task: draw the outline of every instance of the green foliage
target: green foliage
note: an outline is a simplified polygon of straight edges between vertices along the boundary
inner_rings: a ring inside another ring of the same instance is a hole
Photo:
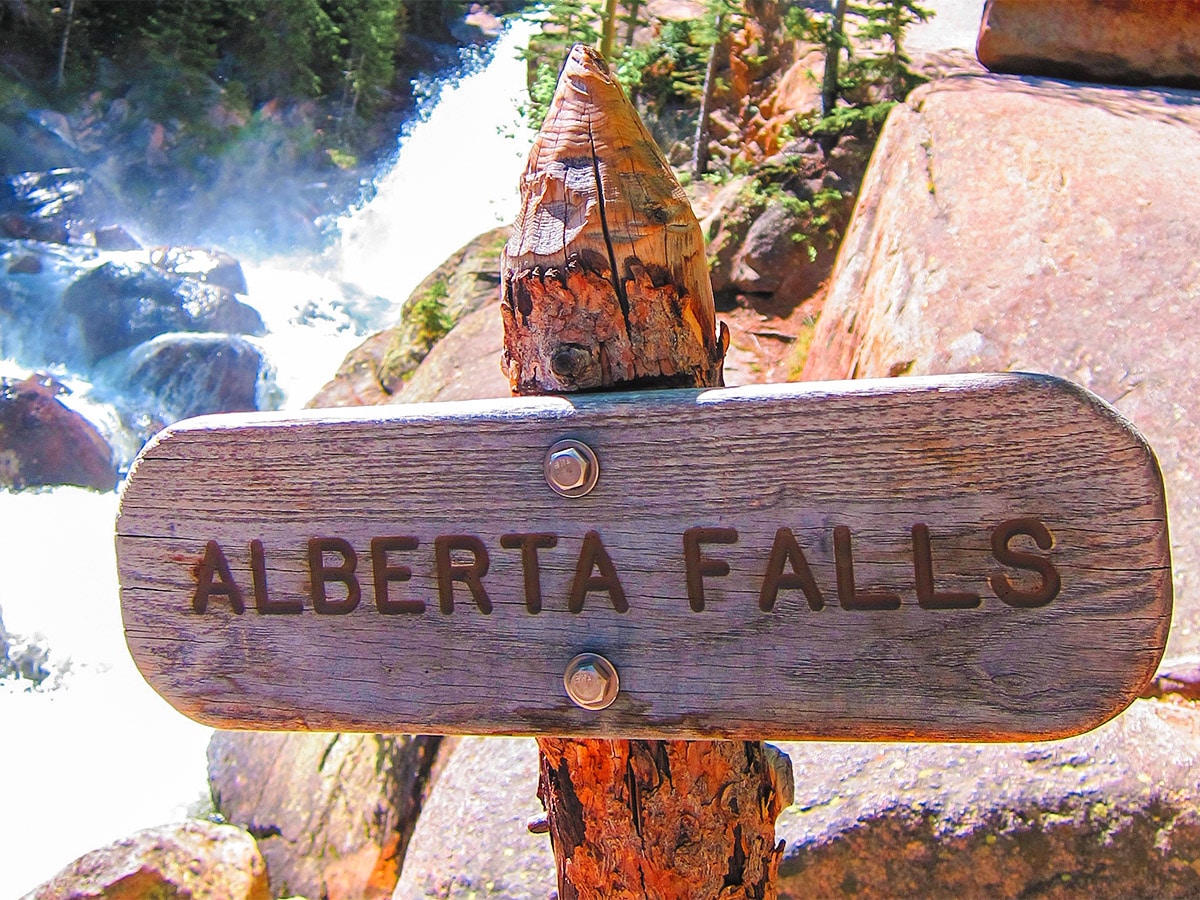
[[[869,113],[839,118],[842,109],[834,108],[815,130],[805,129],[809,134],[830,134],[864,126],[877,127],[890,109],[889,101],[899,100],[924,79],[909,68],[911,61],[903,47],[904,33],[908,26],[931,18],[935,13],[915,0],[864,0],[855,3],[846,1],[844,26],[839,33],[833,26],[833,13],[816,12],[801,5],[792,5],[785,17],[785,28],[790,36],[824,46],[827,54],[846,55],[838,67],[837,96],[852,109],[861,110],[877,107]]]
[[[420,296],[406,303],[401,313],[401,319],[390,340],[380,361],[378,375],[380,382],[389,393],[409,378],[436,343],[449,332],[456,321],[446,310],[445,301],[449,295],[447,282],[440,277],[430,284]]]
[[[454,323],[447,312],[443,301],[449,296],[446,282],[439,280],[434,283],[421,297],[406,306],[401,319],[411,328],[416,343],[423,346],[426,351],[449,332]]]
[[[857,37],[862,44],[869,46],[883,45],[883,50],[865,57],[862,61],[861,78],[865,81],[886,85],[891,98],[900,99],[923,80],[908,68],[912,61],[903,48],[903,36],[907,26],[928,20],[934,16],[934,11],[922,6],[915,0],[873,0],[867,3],[849,4],[848,13],[857,16],[859,22]]]
[[[669,104],[694,105],[699,103],[709,49],[717,37],[712,14],[694,21],[667,21],[648,43],[637,46],[625,45],[609,62],[618,80],[629,95],[642,101],[652,116]],[[520,17],[541,24],[541,33],[533,38],[523,54],[529,66],[529,102],[521,111],[532,127],[540,128],[552,98],[561,66],[572,46],[578,43],[595,45],[600,40],[604,5],[598,0],[550,0],[522,11]],[[734,0],[710,0],[711,8],[723,10],[740,5]]]
[[[822,249],[835,249],[840,242],[851,213],[855,197],[854,192],[831,187],[821,188],[814,193],[804,185],[807,174],[802,160],[794,159],[779,165],[761,167],[738,192],[738,215],[747,222],[755,218],[769,205],[780,205],[797,223],[791,239],[803,247],[811,261],[815,260]]]
[[[860,136],[873,139],[878,133],[896,101],[889,100],[860,106],[838,106],[830,115],[822,117],[816,110],[796,118],[791,126],[794,132],[815,137],[838,136],[845,134],[856,134]]]
[[[516,16],[541,26],[541,32],[533,36],[522,53],[529,70],[528,84],[529,102],[518,110],[533,128],[540,128],[544,120],[557,83],[559,71],[572,46],[578,43],[595,45],[600,41],[603,11],[601,0],[546,0],[522,11]]]
[[[142,0],[135,2],[76,0],[70,27],[67,57],[68,83],[90,90],[94,70],[102,58],[131,73],[161,74],[161,108],[169,113],[217,85],[233,90],[254,106],[276,97],[352,96],[369,108],[379,92],[390,88],[408,7],[421,0]],[[55,59],[67,26],[67,4],[52,0],[25,0],[14,7],[0,6],[0,26],[6,25],[29,53],[44,60],[46,69]]]
[[[629,94],[649,100],[652,104],[660,107],[669,103],[699,103],[702,90],[709,45],[703,24],[686,21],[665,23],[657,36],[648,44],[637,47],[627,47],[616,63],[616,72],[618,79]]]
[[[810,351],[816,328],[818,317],[809,315],[802,320],[794,343],[788,354],[786,381],[799,381]]]

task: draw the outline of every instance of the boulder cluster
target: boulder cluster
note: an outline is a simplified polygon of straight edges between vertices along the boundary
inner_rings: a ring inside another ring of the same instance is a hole
[[[248,290],[239,261],[221,251],[188,247],[143,248],[121,225],[104,224],[103,207],[90,196],[88,173],[74,168],[0,178],[0,352],[35,371],[26,378],[0,378],[0,486],[16,490],[67,483],[108,492],[116,486],[118,473],[145,439],[171,421],[205,413],[255,410],[270,401],[273,370],[257,346],[246,338],[265,334],[263,319],[242,299]],[[112,399],[122,419],[101,430],[74,404],[72,380],[87,380],[96,395]]]

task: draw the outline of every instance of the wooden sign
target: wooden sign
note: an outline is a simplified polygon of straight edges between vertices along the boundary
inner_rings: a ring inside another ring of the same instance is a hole
[[[127,483],[116,531],[122,605],[129,648],[147,680],[182,712],[214,726],[274,729],[699,738],[1006,740],[1060,737],[1094,728],[1129,704],[1150,680],[1167,642],[1172,592],[1164,493],[1154,453],[1115,411],[1082,389],[1045,375],[1000,375],[573,396],[200,418],[170,427],[142,452]]]

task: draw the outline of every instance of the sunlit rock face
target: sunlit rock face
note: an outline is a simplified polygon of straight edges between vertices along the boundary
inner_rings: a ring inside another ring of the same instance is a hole
[[[1194,89],[1200,86],[1200,2],[1196,0],[1100,0],[1082,4],[1076,0],[987,0],[976,49],[980,60],[992,72],[1055,77],[1116,84],[1173,86]]]
[[[29,894],[24,900],[89,900],[100,897],[122,898],[185,897],[209,900],[270,900],[266,866],[251,836],[238,828],[195,820],[145,830],[85,855]]]

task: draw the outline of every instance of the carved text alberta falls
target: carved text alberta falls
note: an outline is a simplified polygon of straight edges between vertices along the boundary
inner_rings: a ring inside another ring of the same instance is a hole
[[[248,544],[250,592],[244,591],[245,578],[235,574],[225,547],[210,540],[193,570],[195,586],[190,605],[194,613],[207,613],[214,597],[223,598],[235,614],[244,613],[248,594],[258,614],[300,614],[307,608],[320,615],[343,615],[359,609],[366,586],[372,593],[374,608],[381,615],[424,614],[428,608],[424,599],[403,596],[397,585],[411,580],[421,550],[432,544],[432,573],[437,586],[437,609],[447,616],[455,611],[455,585],[459,583],[483,615],[494,612],[493,596],[485,580],[492,563],[487,544],[478,535],[439,535],[430,542],[413,536],[372,537],[367,554],[362,554],[342,537],[313,537],[306,544],[308,597],[273,595],[268,583],[267,550],[259,539]],[[810,610],[822,610],[831,594],[845,610],[897,610],[903,604],[899,593],[860,589],[855,580],[852,535],[848,526],[838,525],[831,529],[835,583],[822,586],[793,530],[783,526],[776,531],[758,586],[759,610],[772,612],[784,591],[799,591]],[[1054,548],[1054,537],[1047,526],[1035,517],[1005,519],[991,530],[989,541],[995,571],[986,578],[987,586],[1001,602],[1020,609],[1049,605],[1061,591],[1061,577],[1050,556],[1018,549],[1018,537],[1046,552]],[[737,550],[718,551],[709,547],[738,544],[738,531],[727,527],[694,527],[683,532],[679,571],[662,576],[678,578],[686,589],[690,609],[702,612],[707,601],[704,579],[729,577],[731,569],[725,556]],[[583,539],[564,608],[573,613],[581,613],[589,593],[606,594],[615,612],[626,613],[631,608],[616,565],[598,531],[589,531]],[[935,579],[933,542],[929,525],[917,522],[911,529],[913,591],[919,607],[930,610],[975,609],[984,601],[980,592],[938,590]],[[560,539],[556,533],[505,533],[497,539],[501,550],[520,552],[525,610],[535,615],[544,609],[539,551],[553,551]],[[368,557],[360,570],[360,554]]]

